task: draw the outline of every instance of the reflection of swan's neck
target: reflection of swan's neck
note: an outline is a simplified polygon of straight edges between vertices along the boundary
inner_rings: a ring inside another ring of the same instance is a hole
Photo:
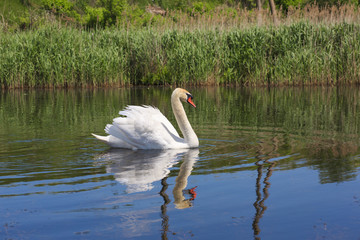
[[[177,93],[178,92],[174,92],[171,97],[171,101],[173,112],[175,116],[176,120],[183,135],[185,142],[188,143],[189,147],[198,147],[199,143],[197,136],[191,126],[186,115],[184,108]]]
[[[198,157],[199,153],[199,149],[193,149],[186,153],[184,157],[184,160],[180,167],[178,175],[175,181],[176,182],[173,190],[174,200],[175,207],[179,209],[189,208],[191,205],[190,201],[185,199],[185,197],[183,193],[183,191],[186,187],[188,182],[188,178],[192,172],[193,166]]]
[[[174,203],[176,208],[181,209],[187,208],[191,206],[190,202],[185,200],[185,196],[183,194],[183,190],[186,188],[187,184],[187,180],[192,170],[192,164],[190,164],[190,166],[185,162],[181,165],[179,173],[176,179],[176,183],[174,188],[173,191],[174,199]]]

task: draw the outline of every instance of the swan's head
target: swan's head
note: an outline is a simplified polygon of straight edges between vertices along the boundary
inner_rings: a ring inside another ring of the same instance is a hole
[[[196,106],[193,101],[193,96],[186,90],[181,88],[177,88],[174,90],[172,95],[178,97],[181,101],[189,103],[191,105],[196,108]]]

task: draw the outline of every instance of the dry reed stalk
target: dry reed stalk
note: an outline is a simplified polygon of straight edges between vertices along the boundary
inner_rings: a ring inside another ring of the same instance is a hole
[[[190,14],[185,12],[175,10],[169,11],[167,13],[165,24],[161,23],[154,23],[151,27],[159,31],[174,30],[184,31],[205,30],[214,30],[227,31],[235,28],[238,29],[248,29],[256,26],[261,27],[266,27],[293,24],[302,21],[307,21],[316,24],[338,24],[343,22],[360,24],[360,7],[345,4],[339,7],[325,7],[321,8],[318,6],[313,4],[309,4],[302,8],[290,6],[286,14],[279,10],[276,16],[277,22],[274,23],[272,14],[269,9],[256,10],[258,9],[250,10],[239,6],[231,8],[225,6],[219,6],[209,12],[199,13],[194,11]]]

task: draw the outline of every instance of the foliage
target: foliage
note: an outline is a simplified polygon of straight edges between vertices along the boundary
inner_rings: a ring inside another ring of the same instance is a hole
[[[340,6],[346,4],[357,5],[360,3],[356,0],[308,0],[307,3],[316,4],[320,6],[320,7],[333,6]]]
[[[106,13],[106,9],[104,8],[99,8],[87,7],[86,10],[85,22],[88,27],[94,28],[98,26],[102,26],[102,27],[106,26],[107,19],[105,17]]]
[[[303,8],[308,4],[314,4],[322,8],[330,7],[335,6],[339,7],[345,5],[358,5],[358,1],[356,0],[274,0],[275,4],[280,8],[282,8],[286,13],[290,7],[298,7]]]
[[[208,12],[213,9],[215,8],[210,4],[206,2],[194,2],[190,8],[189,7],[188,11],[192,11],[192,13],[198,13],[202,14]]]
[[[280,25],[273,25],[269,11],[255,12],[227,6],[217,7],[204,1],[191,3],[196,7],[191,12],[167,11],[165,16],[153,14],[137,5],[128,5],[122,0],[101,0],[91,7],[88,0],[83,0],[74,4],[67,0],[40,0],[46,5],[48,10],[58,15],[57,19],[63,19],[74,11],[83,11],[84,15],[80,20],[83,26],[65,26],[52,15],[37,18],[37,13],[27,12],[19,18],[19,27],[30,31],[11,30],[6,22],[0,23],[0,85],[5,88],[47,86],[78,86],[144,84],[219,84],[264,85],[335,84],[358,83],[360,78],[360,35],[360,21],[359,8],[351,5],[321,9],[317,6],[306,6],[304,10],[289,8],[287,15],[280,18]],[[30,0],[28,4],[34,3]]]
[[[100,0],[97,7],[93,7],[87,6],[85,10],[86,14],[85,19],[86,26],[91,28],[100,27],[110,26],[115,24],[119,22],[121,20],[122,14],[127,5],[125,0]]]
[[[80,15],[74,10],[74,4],[68,0],[42,0],[42,4],[43,8],[57,15],[64,15],[66,16],[73,17],[79,20],[80,19]]]
[[[107,10],[105,12],[104,10],[106,22],[110,25],[112,25],[116,23],[118,18],[120,18],[123,11],[126,5],[126,0],[99,0],[100,4],[100,6]]]
[[[300,7],[304,6],[307,2],[307,0],[276,0],[274,1],[276,5],[277,6],[281,6],[283,10],[287,11],[289,7],[293,6],[294,7]]]
[[[15,87],[58,86],[79,86],[141,84],[219,84],[223,83],[245,85],[282,85],[337,84],[358,83],[360,78],[360,25],[343,23],[334,25],[317,25],[301,22],[286,26],[263,28],[235,29],[223,31],[217,30],[199,30],[191,31],[167,30],[162,32],[151,29],[118,30],[114,29],[91,31],[86,31],[56,26],[48,26],[37,30],[15,34],[0,33],[0,86],[7,88]]]
[[[0,13],[3,17],[0,23],[0,27],[9,31],[23,30],[36,27],[49,20],[49,14],[52,22],[54,19],[50,16],[55,16],[60,23],[80,27],[93,28],[117,26],[133,26],[137,27],[150,26],[161,23],[165,27],[177,23],[183,19],[189,22],[203,18],[210,24],[210,21],[221,21],[226,24],[229,21],[248,19],[250,21],[254,21],[256,14],[256,0],[212,0],[192,1],[176,0],[174,1],[166,0],[96,0],[4,0],[0,2]],[[358,14],[357,0],[325,1],[301,0],[275,0],[277,7],[285,10],[279,18],[284,18],[288,17],[288,10],[292,14],[294,8],[300,9],[305,13],[308,9],[308,4],[314,4],[322,9],[329,11],[328,15],[335,10],[332,6],[336,6],[339,10],[344,6],[354,6],[352,14]],[[160,7],[166,14],[157,15],[146,10],[150,6]],[[265,11],[265,15],[268,15],[268,5],[266,0],[263,4]],[[224,12],[225,16],[221,15],[220,12]]]

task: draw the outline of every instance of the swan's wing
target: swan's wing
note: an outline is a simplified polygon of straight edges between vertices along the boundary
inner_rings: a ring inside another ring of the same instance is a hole
[[[122,142],[126,144],[116,144],[117,147],[131,148],[136,149],[155,149],[178,148],[184,148],[186,144],[182,138],[180,138],[176,130],[164,115],[156,108],[149,106],[127,106],[124,110],[119,112],[120,115],[125,116],[113,119],[113,124],[108,124],[104,130],[111,136],[116,138],[118,143]],[[110,145],[115,146],[110,143]]]

